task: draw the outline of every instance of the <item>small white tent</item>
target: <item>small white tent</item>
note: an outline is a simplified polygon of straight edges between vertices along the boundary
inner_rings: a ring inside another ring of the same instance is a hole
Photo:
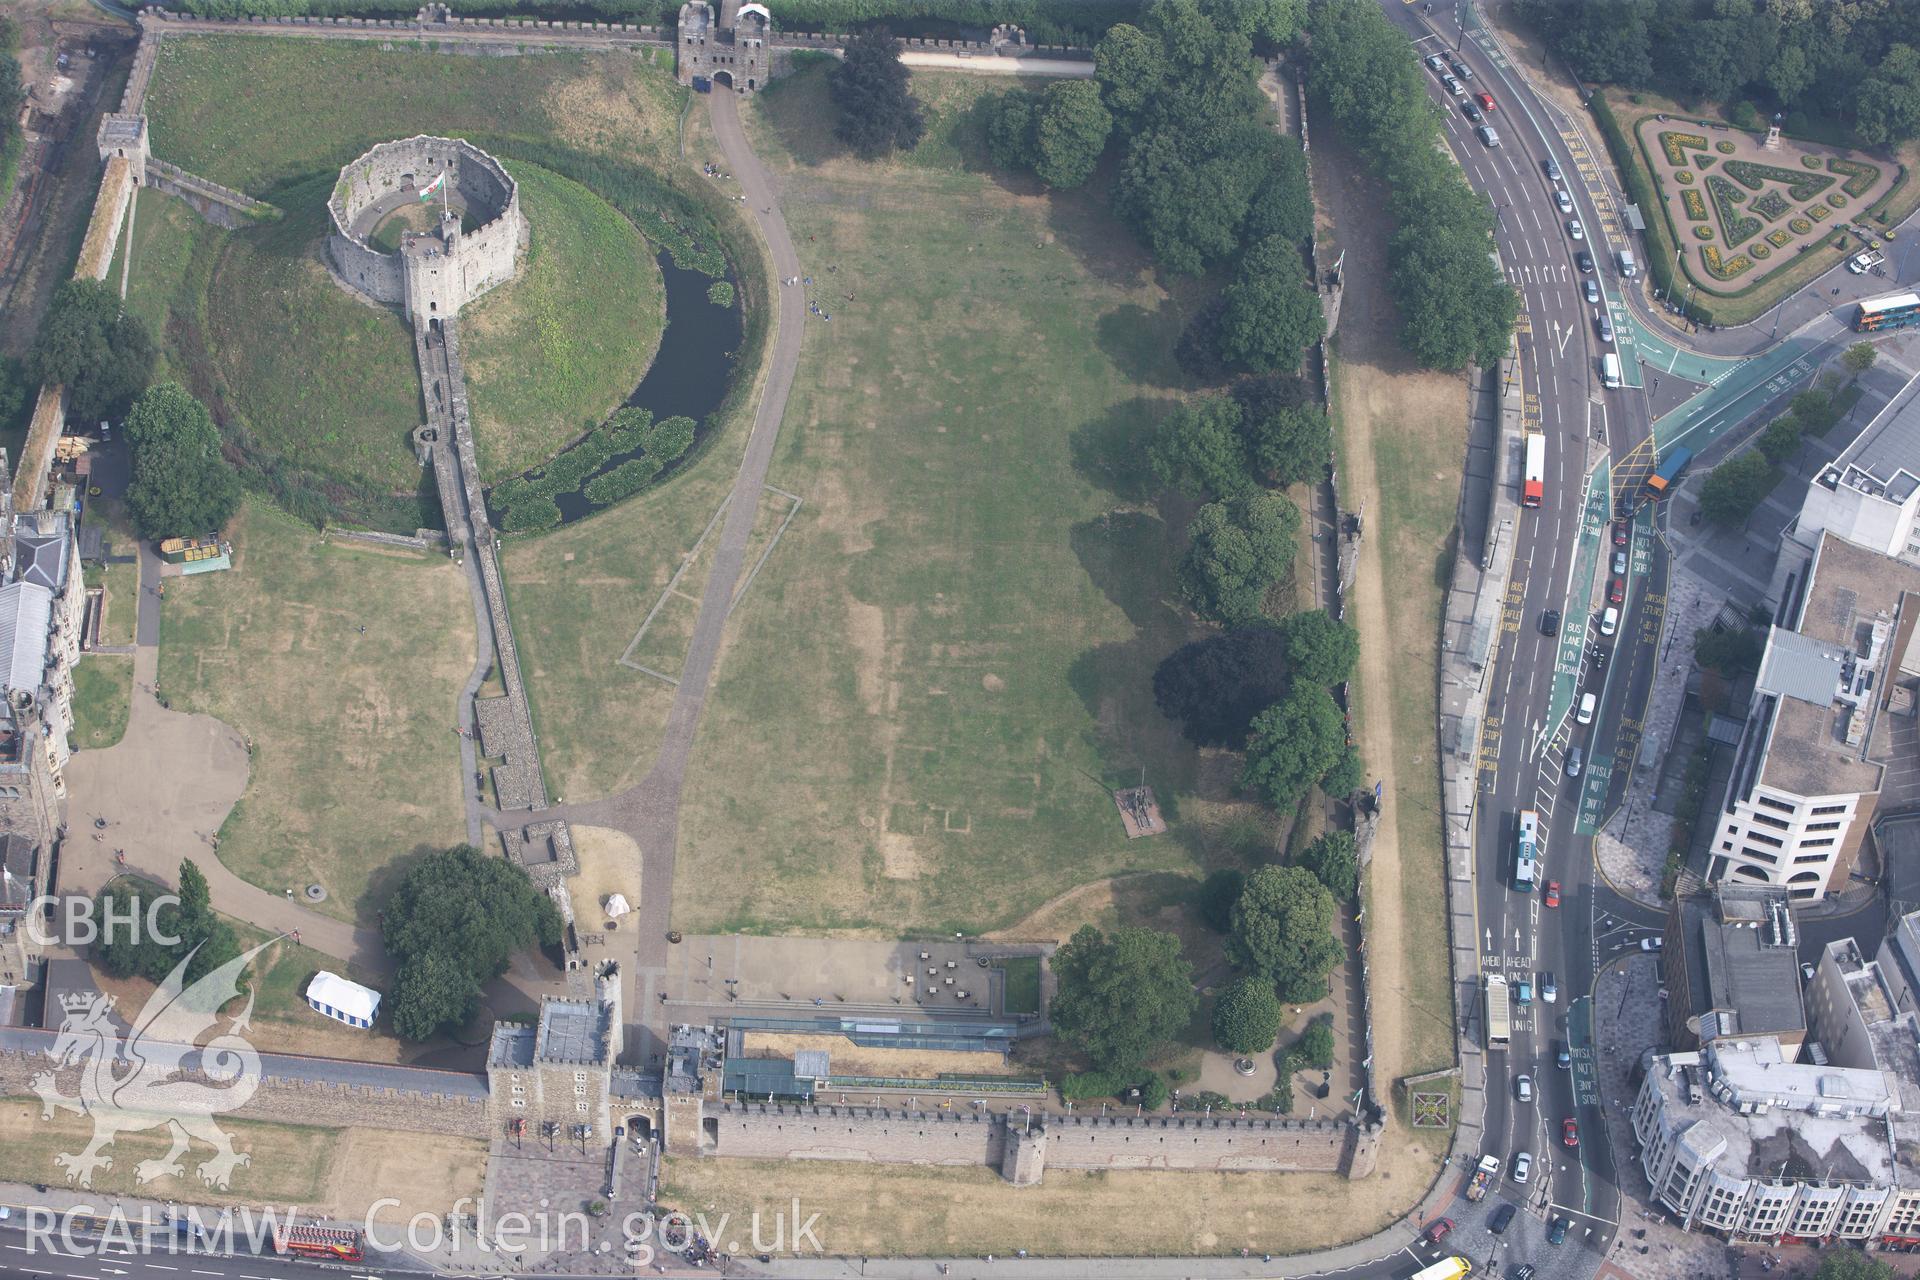
[[[614,893],[609,896],[604,904],[605,914],[610,919],[616,919],[623,915],[630,913],[632,909],[622,894]]]

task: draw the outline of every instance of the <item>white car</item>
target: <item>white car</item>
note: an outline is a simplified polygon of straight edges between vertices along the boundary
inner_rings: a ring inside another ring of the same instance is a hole
[[[1549,1004],[1557,1003],[1557,986],[1553,977],[1549,972],[1540,976],[1540,992],[1542,1001]]]
[[[1516,1154],[1513,1158],[1511,1166],[1511,1178],[1517,1184],[1525,1185],[1529,1182],[1532,1163],[1530,1153],[1522,1151]]]
[[[1572,218],[1567,221],[1566,228],[1568,234],[1574,241],[1581,241],[1585,239],[1583,226],[1578,218]]]
[[[1870,250],[1856,255],[1850,259],[1847,264],[1848,270],[1855,274],[1864,274],[1873,268],[1883,264],[1885,260],[1884,255],[1877,251]]]
[[[1515,1084],[1517,1100],[1522,1103],[1530,1103],[1533,1099],[1533,1083],[1530,1076],[1522,1075],[1516,1078]]]
[[[1642,937],[1639,943],[1639,949],[1643,952],[1655,952],[1663,949],[1664,940],[1662,936]]]
[[[1446,68],[1446,62],[1439,54],[1427,56],[1425,63],[1428,68],[1435,72],[1444,72]]]
[[[1569,193],[1563,189],[1556,189],[1554,195],[1556,206],[1562,214],[1571,214],[1574,210],[1574,205]]]
[[[1467,91],[1463,83],[1449,74],[1442,76],[1442,83],[1451,95],[1458,97],[1464,97]]]

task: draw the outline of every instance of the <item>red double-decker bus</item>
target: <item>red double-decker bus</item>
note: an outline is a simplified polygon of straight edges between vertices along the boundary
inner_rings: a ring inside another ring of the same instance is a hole
[[[351,1228],[326,1227],[315,1224],[284,1225],[276,1223],[274,1231],[275,1250],[284,1255],[307,1257],[340,1262],[361,1262],[364,1258],[359,1232]]]

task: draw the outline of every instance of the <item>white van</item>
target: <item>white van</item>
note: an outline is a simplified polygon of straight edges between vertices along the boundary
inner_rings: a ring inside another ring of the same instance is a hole
[[[1623,384],[1623,375],[1621,362],[1617,353],[1607,352],[1602,355],[1601,367],[1603,386],[1610,388],[1620,388]]]
[[[1637,266],[1633,255],[1630,249],[1622,248],[1615,253],[1620,273],[1624,278],[1631,279],[1637,275]]]
[[[1593,720],[1597,704],[1597,695],[1591,692],[1583,694],[1576,715],[1577,724],[1586,725],[1590,724]]]
[[[1619,617],[1618,607],[1612,606],[1607,606],[1602,613],[1599,625],[1599,631],[1602,636],[1611,636],[1616,633]]]

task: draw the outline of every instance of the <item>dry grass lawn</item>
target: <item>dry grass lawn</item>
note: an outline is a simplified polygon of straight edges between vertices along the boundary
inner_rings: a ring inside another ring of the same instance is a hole
[[[484,1174],[486,1144],[477,1140],[425,1134],[309,1127],[222,1117],[219,1122],[239,1152],[250,1154],[251,1162],[236,1169],[227,1189],[210,1188],[201,1182],[196,1170],[213,1152],[196,1142],[182,1159],[184,1175],[136,1183],[137,1163],[164,1155],[170,1144],[168,1130],[160,1128],[120,1135],[109,1150],[113,1165],[94,1174],[92,1190],[97,1193],[176,1199],[195,1204],[299,1205],[302,1212],[348,1219],[362,1218],[376,1199],[393,1196],[403,1203],[382,1217],[447,1212],[458,1197],[478,1195]],[[42,1121],[39,1099],[0,1099],[0,1162],[18,1181],[64,1184],[66,1172],[55,1163],[55,1154],[83,1151],[93,1132],[93,1119],[62,1112]]]
[[[247,736],[253,749],[248,790],[221,830],[220,860],[237,873],[274,892],[318,881],[330,891],[319,909],[344,920],[372,923],[381,887],[414,850],[457,844],[465,838],[458,750],[451,733],[456,700],[472,665],[475,646],[471,601],[461,573],[444,555],[397,552],[319,540],[313,530],[255,500],[248,502],[230,528],[236,562],[233,571],[167,580],[160,662],[159,692],[177,709],[214,715]]]
[[[1385,291],[1383,263],[1363,260],[1349,272],[1337,341],[1335,392],[1344,507],[1371,512],[1349,607],[1363,640],[1355,685],[1357,736],[1370,771],[1384,782],[1386,813],[1374,844],[1367,896],[1377,1078],[1383,1091],[1397,1077],[1452,1063],[1452,1011],[1447,934],[1440,921],[1445,887],[1436,742],[1438,645],[1441,607],[1465,452],[1467,395],[1462,377],[1414,369],[1397,344],[1398,313]],[[1330,136],[1314,148],[1317,194],[1347,243],[1379,243],[1389,233],[1378,213],[1385,201],[1356,158]],[[1383,1143],[1383,1163],[1432,1159],[1424,1147],[1443,1148],[1447,1135],[1396,1133]],[[1409,1204],[1424,1187],[1403,1186]]]
[[[1009,1255],[1022,1248],[1041,1256],[1225,1255],[1239,1252],[1289,1254],[1324,1248],[1371,1234],[1393,1221],[1418,1189],[1377,1178],[1353,1183],[1331,1175],[1136,1171],[1093,1173],[1049,1170],[1040,1186],[1015,1187],[991,1169],[683,1158],[668,1158],[662,1176],[662,1202],[716,1222],[722,1212],[744,1224],[757,1209],[768,1224],[798,1196],[801,1220],[818,1212],[815,1234],[828,1254],[892,1256]]]

